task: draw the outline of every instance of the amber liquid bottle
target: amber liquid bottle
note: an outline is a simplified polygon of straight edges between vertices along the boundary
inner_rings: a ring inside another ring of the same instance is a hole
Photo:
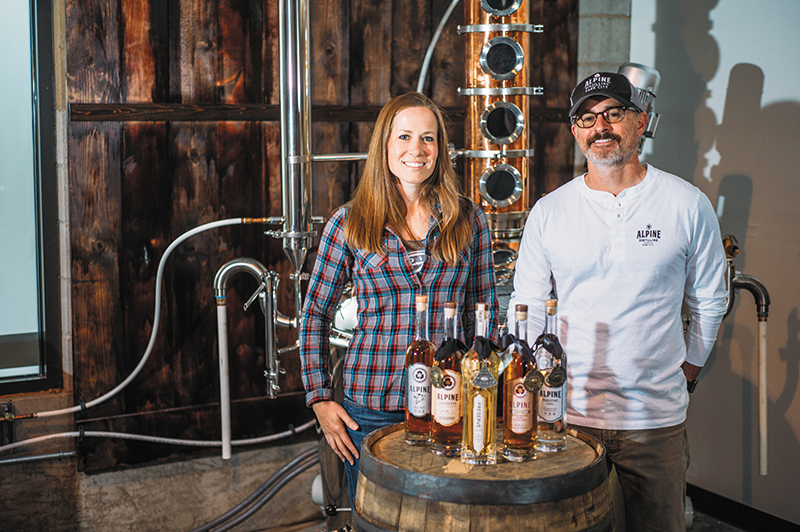
[[[464,354],[463,350],[459,349],[453,351],[445,358],[441,360],[435,359],[431,370],[432,396],[432,417],[431,448],[432,452],[438,455],[451,457],[460,455],[463,426],[462,420],[463,412],[461,366],[461,361]],[[457,316],[457,304],[453,302],[446,302],[444,314],[444,332],[445,342],[458,339]]]
[[[527,305],[516,305],[514,335],[516,342],[509,347],[510,361],[504,373],[503,456],[510,461],[526,461],[534,458],[537,432],[537,416],[538,388],[531,378],[534,374],[529,375],[530,372],[538,372],[536,365],[529,352],[527,357],[522,354],[522,341],[527,347],[527,327],[528,309]]]
[[[566,420],[567,398],[567,360],[557,336],[557,300],[551,298],[545,302],[546,318],[544,335],[548,335],[552,342],[548,350],[543,346],[538,347],[535,353],[535,357],[538,368],[544,378],[544,384],[539,391],[537,439],[536,450],[542,452],[556,452],[564,450],[566,446],[567,425]]]
[[[497,409],[497,394],[500,359],[495,349],[490,349],[488,353],[481,353],[482,347],[478,345],[480,340],[485,340],[489,323],[489,308],[487,303],[476,303],[476,337],[475,344],[465,355],[462,361],[462,374],[464,395],[463,426],[461,461],[465,463],[480,465],[495,464],[497,460],[497,446],[495,440]]]
[[[435,351],[435,346],[429,339],[428,312],[428,296],[420,295],[415,298],[415,339],[407,350],[405,359],[406,397],[405,436],[406,442],[410,445],[429,445],[431,433],[431,394],[430,369]]]

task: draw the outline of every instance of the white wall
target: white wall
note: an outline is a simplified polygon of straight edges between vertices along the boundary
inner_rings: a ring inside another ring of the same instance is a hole
[[[746,1],[632,0],[630,60],[655,67],[663,77],[654,108],[663,115],[655,139],[647,142],[645,161],[679,175],[705,191],[717,209],[723,234],[734,234],[742,249],[736,261],[737,270],[755,277],[768,288],[771,298],[768,323],[768,475],[758,475],[757,323],[754,299],[748,291],[738,291],[734,310],[723,323],[717,343],[703,372],[688,413],[692,461],[687,480],[694,485],[800,525],[800,394],[798,390],[800,367],[800,109],[800,34],[795,29],[800,20],[800,3],[795,0]]]

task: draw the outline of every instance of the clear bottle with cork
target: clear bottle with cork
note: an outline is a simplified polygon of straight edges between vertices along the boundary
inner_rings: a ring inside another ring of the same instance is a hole
[[[515,322],[512,343],[508,346],[509,362],[504,372],[503,447],[503,455],[507,460],[516,462],[534,459],[537,434],[537,421],[538,393],[543,381],[542,375],[538,370],[533,353],[527,342],[527,330],[528,308],[526,304],[515,305]]]
[[[431,433],[431,394],[430,369],[436,348],[429,338],[428,303],[429,299],[427,295],[418,295],[415,299],[415,339],[407,349],[405,359],[406,396],[405,439],[409,445],[429,445]]]
[[[534,345],[536,363],[544,379],[543,384],[539,392],[537,437],[536,450],[542,452],[557,452],[566,449],[567,422],[566,417],[568,384],[567,359],[557,335],[557,299],[548,299],[545,303],[545,330],[537,339]]]
[[[431,409],[432,413],[431,449],[434,454],[451,457],[460,455],[463,426],[463,395],[461,371],[461,364],[466,348],[458,337],[457,302],[446,302],[444,312],[444,340],[436,352],[431,370],[432,397]]]
[[[497,446],[495,440],[497,409],[497,392],[501,361],[495,347],[487,337],[489,326],[489,305],[485,303],[477,303],[475,325],[476,329],[475,344],[464,356],[462,363],[462,375],[464,394],[463,429],[461,462],[479,465],[495,464],[497,460]]]

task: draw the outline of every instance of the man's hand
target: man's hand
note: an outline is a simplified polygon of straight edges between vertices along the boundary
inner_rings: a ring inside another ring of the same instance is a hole
[[[685,375],[688,383],[689,382],[696,380],[702,368],[703,367],[693,365],[687,362],[684,362],[681,367]]]
[[[354,463],[354,459],[359,457],[358,450],[347,432],[346,426],[353,430],[358,430],[359,426],[347,413],[341,405],[331,400],[325,400],[313,404],[312,408],[322,429],[328,443],[332,450],[339,456],[342,461],[348,461],[352,466]]]

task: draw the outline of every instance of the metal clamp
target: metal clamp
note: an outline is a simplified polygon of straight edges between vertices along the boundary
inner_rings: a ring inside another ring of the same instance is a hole
[[[544,33],[544,26],[540,24],[477,24],[475,25],[458,25],[457,30],[458,34],[486,32],[496,31],[503,32],[515,31],[533,33]]]

